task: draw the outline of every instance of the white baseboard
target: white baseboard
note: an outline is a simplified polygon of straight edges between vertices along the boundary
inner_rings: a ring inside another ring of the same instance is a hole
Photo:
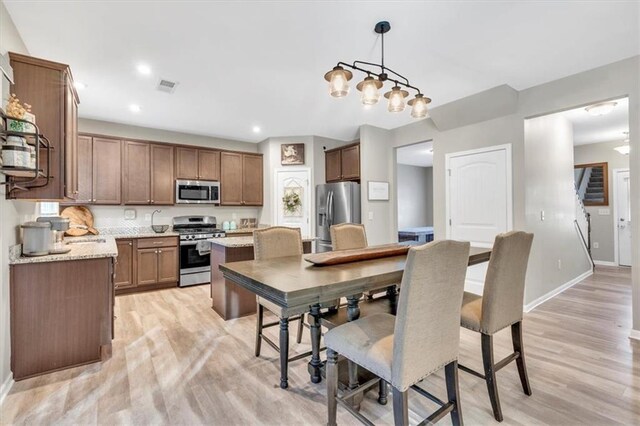
[[[594,260],[594,264],[598,266],[619,266],[617,263],[609,261],[606,261]]]
[[[631,329],[630,335],[629,338],[632,339],[639,341],[640,341],[640,330]]]
[[[593,274],[593,272],[590,268],[589,270],[575,278],[555,289],[529,303],[524,306],[524,312],[529,312],[538,306],[569,288]]]
[[[0,387],[0,405],[2,404],[5,398],[8,394],[10,390],[14,383],[13,377],[14,376],[10,373]]]

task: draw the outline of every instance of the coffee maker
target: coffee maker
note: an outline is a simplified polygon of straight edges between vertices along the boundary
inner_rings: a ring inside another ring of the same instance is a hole
[[[51,225],[51,231],[49,249],[49,254],[57,254],[66,253],[71,250],[64,242],[64,234],[69,228],[69,219],[57,216],[48,216],[46,217],[41,217],[37,218],[37,222],[49,222]]]

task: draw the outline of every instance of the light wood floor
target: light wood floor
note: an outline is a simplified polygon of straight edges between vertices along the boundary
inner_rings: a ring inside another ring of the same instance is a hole
[[[222,321],[211,309],[207,285],[194,288],[175,289],[118,297],[116,303],[116,337],[113,343],[113,357],[106,362],[64,371],[16,383],[0,409],[1,424],[238,424],[325,424],[326,415],[324,382],[315,386],[309,382],[305,360],[291,365],[289,390],[278,389],[278,357],[267,345],[263,345],[263,357],[253,357],[254,316],[227,322]],[[533,395],[527,398],[522,392],[514,363],[498,373],[499,390],[506,424],[603,425],[640,423],[640,345],[628,339],[631,317],[630,273],[628,269],[599,267],[596,274],[526,315],[524,324],[525,344]],[[494,423],[484,382],[460,371],[463,416],[467,425]],[[463,330],[460,362],[481,369],[479,336]],[[362,404],[362,411],[377,424],[392,424],[391,404],[379,407],[371,393]],[[410,397],[411,420],[413,425],[436,407],[413,392]],[[423,386],[442,398],[446,397],[442,372],[426,380]],[[507,355],[510,343],[509,331],[502,331],[496,339],[498,355]],[[339,407],[338,423],[356,425],[356,420]],[[306,335],[303,345],[292,345],[295,351],[308,350],[308,339]]]

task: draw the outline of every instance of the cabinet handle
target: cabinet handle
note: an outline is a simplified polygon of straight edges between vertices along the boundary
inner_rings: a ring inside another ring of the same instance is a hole
[[[155,250],[156,255],[158,252],[158,250]]]
[[[157,253],[162,253],[162,250],[158,250]]]
[[[128,245],[131,246],[132,246],[132,242],[129,242]]]

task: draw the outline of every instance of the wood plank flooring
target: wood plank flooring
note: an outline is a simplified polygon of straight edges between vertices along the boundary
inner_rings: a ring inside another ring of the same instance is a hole
[[[325,384],[310,384],[304,359],[290,365],[290,390],[279,390],[277,354],[265,344],[260,359],[253,356],[255,316],[224,322],[211,308],[207,286],[120,296],[116,300],[116,337],[113,343],[113,358],[103,363],[80,367],[16,383],[0,409],[0,424],[214,424],[235,425],[258,424],[279,425],[326,424]],[[640,344],[628,339],[631,322],[630,270],[622,268],[598,267],[596,274],[527,314],[524,321],[525,347],[533,395],[527,398],[522,392],[514,363],[497,373],[505,425],[607,425],[640,423]],[[463,416],[467,425],[494,424],[485,383],[470,375],[460,371]],[[462,329],[460,362],[476,369],[481,369],[479,335]],[[379,406],[370,392],[362,405],[363,413],[377,424],[393,424],[391,405]],[[410,396],[410,417],[413,425],[436,408],[432,403],[412,392]],[[446,395],[443,372],[425,380],[423,387],[443,399]],[[497,356],[506,355],[510,349],[510,333],[506,329],[495,337]],[[355,419],[339,407],[338,423],[357,424]],[[309,339],[307,334],[301,345],[292,344],[292,351],[309,350]],[[275,329],[271,329],[272,338],[277,338]],[[442,423],[451,423],[448,417]]]

